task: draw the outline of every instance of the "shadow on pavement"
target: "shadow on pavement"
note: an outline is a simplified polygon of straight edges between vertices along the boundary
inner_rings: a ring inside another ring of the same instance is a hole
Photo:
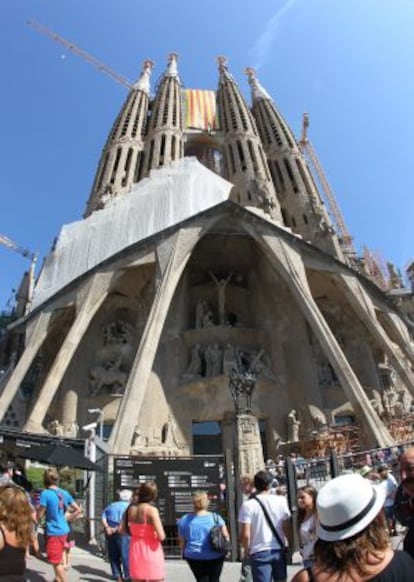
[[[31,582],[45,582],[45,577],[34,571],[29,568],[26,568],[25,575],[26,579],[30,581]]]
[[[108,582],[108,573],[103,570],[92,567],[88,565],[75,565],[77,566],[72,566],[72,570],[78,572],[82,576],[78,579],[84,581],[103,582]]]

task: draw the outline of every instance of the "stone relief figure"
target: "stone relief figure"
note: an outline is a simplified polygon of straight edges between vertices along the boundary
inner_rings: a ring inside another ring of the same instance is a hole
[[[122,359],[122,353],[115,360],[111,360],[102,365],[93,366],[90,371],[89,376],[90,395],[95,396],[104,388],[107,388],[112,395],[122,395],[124,391],[128,375],[126,372],[121,369]]]
[[[212,350],[212,346],[208,345],[204,352],[204,375],[205,377],[209,377],[213,376],[213,361]]]
[[[63,426],[57,419],[50,421],[47,427],[48,432],[52,435],[55,436],[63,436],[64,434]]]
[[[295,442],[299,441],[299,435],[300,421],[298,420],[296,410],[292,409],[289,413],[287,417],[288,431],[288,442]]]
[[[399,396],[399,400],[401,407],[401,415],[409,414],[411,411],[413,399],[413,397],[409,391],[405,386],[400,386],[402,387],[398,389]]]
[[[192,347],[191,353],[191,357],[189,365],[185,373],[186,376],[196,376],[201,375],[202,369],[202,361],[200,353],[200,343]]]
[[[196,328],[199,329],[205,327],[210,327],[214,325],[214,320],[213,313],[207,301],[203,299],[199,299],[196,306]]]
[[[223,373],[228,376],[234,370],[239,370],[239,365],[238,350],[230,344],[227,344],[223,354]]]
[[[79,429],[79,425],[77,421],[75,420],[74,420],[67,423],[66,423],[64,431],[66,437],[75,438],[78,436]]]
[[[104,329],[103,336],[104,341],[104,345],[122,344],[131,343],[132,339],[133,330],[133,326],[129,323],[122,320],[115,320],[107,325]]]
[[[148,438],[144,435],[142,430],[139,425],[135,425],[134,432],[132,442],[132,447],[138,448],[141,447],[146,446],[148,442]]]
[[[381,395],[378,390],[374,389],[372,389],[372,397],[370,401],[374,409],[380,417],[382,417],[384,413],[384,408],[382,400]]]
[[[328,424],[326,416],[320,408],[310,403],[307,407],[311,418],[313,430],[318,432],[318,433],[326,431],[328,428]]]
[[[262,348],[253,358],[249,366],[249,370],[253,370],[259,375],[266,377],[271,380],[276,380],[277,378],[273,372],[271,368],[271,361],[269,355]]]
[[[172,413],[168,413],[168,422],[163,426],[163,434],[162,443],[170,447],[174,447],[178,449],[183,449],[185,446],[185,442],[182,441],[179,434],[179,429],[174,416]]]
[[[230,272],[226,279],[220,279],[220,280],[216,277],[212,271],[208,271],[210,275],[217,287],[218,293],[218,303],[219,321],[219,325],[226,325],[225,310],[225,293],[226,287],[230,280],[233,274],[234,273]]]
[[[396,414],[396,406],[399,402],[399,395],[396,389],[392,386],[383,392],[383,401],[386,414],[390,417],[394,417]]]
[[[222,366],[223,356],[222,351],[217,343],[210,347],[211,372],[211,376],[216,376],[221,374],[222,370]]]

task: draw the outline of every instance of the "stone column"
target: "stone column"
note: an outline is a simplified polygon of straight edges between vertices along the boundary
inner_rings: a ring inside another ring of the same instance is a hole
[[[76,389],[71,388],[66,390],[62,400],[62,411],[61,415],[62,423],[64,430],[65,435],[68,431],[70,434],[74,421],[78,422],[77,414],[78,412],[78,393]]]
[[[42,424],[60,384],[85,332],[94,316],[101,306],[107,297],[109,285],[112,275],[108,274],[98,274],[93,277],[85,296],[82,300],[79,311],[51,367],[42,387],[41,391],[26,423],[25,430],[29,432],[40,432],[42,429]]]
[[[344,289],[351,304],[373,337],[388,356],[391,364],[401,379],[414,396],[414,375],[402,362],[396,350],[392,341],[391,341],[376,317],[375,310],[371,300],[356,277],[342,274],[338,276],[344,284]]]
[[[236,423],[239,459],[239,474],[242,475],[246,474],[255,475],[259,470],[263,470],[265,465],[258,421],[256,417],[252,414],[238,414],[236,417]]]
[[[389,311],[383,311],[382,313],[387,322],[393,330],[399,339],[400,345],[402,350],[414,367],[414,350],[412,344],[412,340],[405,324],[397,314]]]
[[[48,330],[48,326],[51,314],[46,312],[41,312],[38,316],[31,335],[24,351],[13,372],[0,397],[0,420],[2,420],[14,398],[23,380],[39,350],[47,336]]]
[[[113,454],[129,454],[134,430],[143,401],[146,389],[161,335],[172,299],[178,283],[193,249],[199,239],[202,227],[200,226],[178,231],[176,235],[164,243],[159,255],[160,279],[156,293],[125,389],[125,393],[119,408],[116,420],[109,441],[109,446]]]
[[[249,225],[246,229],[255,239],[268,257],[271,263],[288,285],[302,312],[312,329],[329,361],[338,377],[344,391],[361,421],[368,447],[373,446],[385,447],[392,446],[394,442],[390,434],[378,416],[338,343],[314,300],[308,284],[305,270],[302,258],[299,252],[294,249],[282,238],[269,233],[259,235],[255,229]]]

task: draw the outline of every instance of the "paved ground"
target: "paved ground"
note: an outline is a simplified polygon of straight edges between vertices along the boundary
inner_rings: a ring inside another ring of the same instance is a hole
[[[94,552],[94,548],[87,549],[76,547],[71,552],[71,567],[67,573],[67,578],[68,582],[101,582],[110,580],[110,568],[108,563],[101,557]],[[53,568],[44,561],[31,557],[27,562],[27,582],[53,582]],[[186,563],[181,560],[167,560],[166,573],[166,582],[194,582],[194,579]],[[224,569],[221,578],[223,582],[238,582],[240,573],[240,563],[235,563],[225,562]],[[295,572],[301,568],[300,556],[297,552],[294,557],[294,565],[288,567],[288,581],[292,578]],[[394,548],[397,547],[402,550],[401,536],[392,538]]]
[[[89,551],[79,548],[74,548],[71,554],[72,565],[67,574],[68,582],[78,582],[83,581],[98,582],[110,580],[110,571],[109,564],[100,557]],[[32,557],[27,562],[27,580],[31,582],[53,582],[53,568],[45,562]],[[166,582],[194,582],[194,578],[185,562],[181,560],[168,560],[166,569],[167,573],[166,578]],[[238,582],[240,573],[240,563],[235,563],[225,562],[224,569],[221,578],[223,582]],[[289,580],[299,568],[300,563],[297,559],[297,565],[289,567]]]

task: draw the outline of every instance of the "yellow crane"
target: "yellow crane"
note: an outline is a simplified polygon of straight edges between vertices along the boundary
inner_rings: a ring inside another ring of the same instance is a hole
[[[55,32],[51,30],[42,24],[35,20],[32,19],[27,21],[27,24],[35,30],[47,36],[56,42],[64,46],[68,50],[87,61],[90,64],[100,71],[108,76],[112,79],[129,89],[133,89],[133,84],[127,79],[85,51]]]
[[[308,137],[307,133],[309,125],[309,117],[308,113],[304,113],[303,118],[301,138],[298,143],[300,150],[305,157],[310,167],[322,188],[322,192],[327,203],[328,207],[329,213],[334,221],[341,246],[344,253],[347,257],[355,257],[356,253],[353,244],[353,240],[347,229],[344,219],[338,205],[334,194],[324,173],[316,153]]]

